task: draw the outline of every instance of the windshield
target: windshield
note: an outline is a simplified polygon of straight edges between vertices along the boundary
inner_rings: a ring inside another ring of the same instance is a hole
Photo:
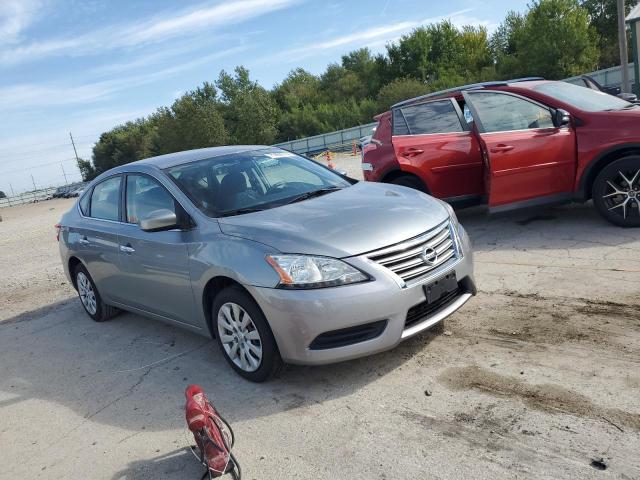
[[[280,149],[272,148],[215,157],[169,168],[166,171],[170,177],[204,214],[211,217],[218,217],[236,215],[267,209],[306,199],[350,186],[348,181],[313,161]]]
[[[581,110],[591,112],[610,110],[618,110],[632,107],[633,104],[609,94],[584,87],[560,81],[545,83],[535,87],[534,90],[554,98],[564,103],[572,105]]]

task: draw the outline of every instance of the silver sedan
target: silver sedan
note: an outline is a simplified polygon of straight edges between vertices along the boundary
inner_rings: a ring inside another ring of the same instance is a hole
[[[122,309],[174,324],[216,339],[230,366],[251,381],[262,381],[277,373],[284,363],[319,364],[342,361],[389,349],[403,340],[432,327],[463,305],[476,291],[473,275],[472,252],[467,234],[448,205],[421,192],[399,186],[357,182],[298,155],[272,147],[241,146],[203,149],[155,157],[112,169],[90,183],[72,209],[62,217],[59,227],[59,244],[64,270],[73,284],[88,315],[96,321],[106,320]]]

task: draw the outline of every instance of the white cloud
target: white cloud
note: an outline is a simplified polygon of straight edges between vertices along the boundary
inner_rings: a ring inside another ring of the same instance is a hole
[[[20,110],[31,108],[45,109],[49,107],[85,104],[107,99],[117,92],[131,88],[156,82],[177,74],[242,51],[246,50],[248,46],[240,46],[197,58],[191,61],[175,65],[155,71],[137,75],[122,77],[115,79],[76,85],[21,84],[0,88],[0,103],[5,111]]]
[[[33,23],[42,7],[41,1],[37,0],[2,0],[0,3],[0,45],[5,44],[12,44],[18,41],[23,31]]]
[[[192,36],[206,30],[209,34],[212,29],[220,28],[235,24],[289,7],[301,0],[236,0],[219,3],[215,5],[202,5],[178,11],[166,11],[151,18],[105,28],[75,36],[50,39],[3,49],[0,53],[0,64],[13,64],[56,55],[90,55],[120,48],[132,48],[147,44],[157,43],[182,36]]]
[[[377,26],[339,37],[287,50],[263,60],[265,62],[271,62],[275,60],[285,60],[292,62],[315,55],[319,52],[349,45],[356,47],[365,46],[379,46],[397,40],[400,35],[422,25],[439,22],[447,19],[457,26],[465,24],[481,24],[479,20],[464,16],[473,9],[465,9],[445,15],[423,19],[418,21],[405,21],[383,26]]]

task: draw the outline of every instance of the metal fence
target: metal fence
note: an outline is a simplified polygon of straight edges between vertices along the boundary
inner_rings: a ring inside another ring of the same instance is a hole
[[[622,74],[621,67],[617,66],[597,71],[588,73],[587,74],[603,86],[620,86],[622,82]],[[628,63],[629,78],[632,86],[634,84],[635,78],[634,63]],[[565,79],[564,81],[576,84],[580,84],[580,76],[576,76]]]
[[[333,132],[280,143],[275,146],[297,153],[306,154],[311,154],[330,149],[333,150],[346,150],[351,149],[353,140],[358,140],[365,136],[371,135],[373,129],[377,124],[376,122],[368,124],[349,128]]]
[[[28,203],[32,203],[44,200],[51,196],[56,190],[56,186],[27,192],[16,195],[0,199],[0,208],[15,206]]]

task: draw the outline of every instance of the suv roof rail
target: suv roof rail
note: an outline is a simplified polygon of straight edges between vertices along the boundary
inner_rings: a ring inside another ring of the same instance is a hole
[[[422,100],[439,96],[446,94],[459,92],[468,90],[488,87],[505,86],[508,84],[513,83],[530,81],[545,80],[543,77],[525,77],[500,81],[492,81],[475,83],[451,88],[426,94],[399,102],[391,106],[392,109],[414,103]]]

